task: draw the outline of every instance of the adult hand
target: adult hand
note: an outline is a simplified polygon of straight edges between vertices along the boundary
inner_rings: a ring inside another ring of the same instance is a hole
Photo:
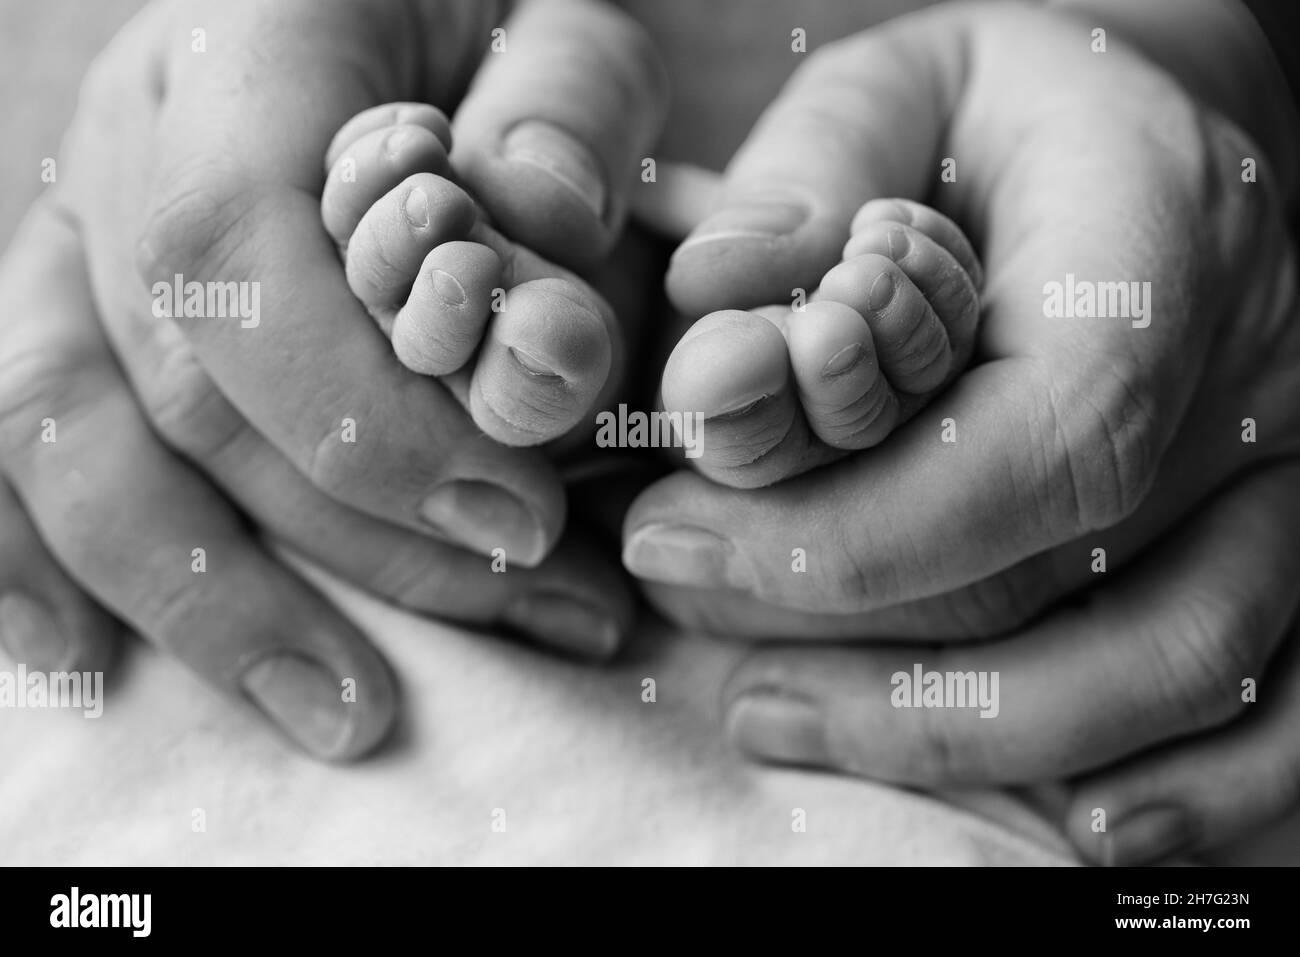
[[[630,602],[617,576],[577,541],[555,546],[564,523],[564,494],[553,466],[536,450],[503,449],[477,433],[463,410],[437,382],[404,371],[351,293],[317,210],[327,145],[344,120],[366,106],[401,99],[429,101],[449,111],[462,99],[455,162],[492,217],[526,243],[544,220],[550,240],[540,251],[573,266],[601,258],[619,231],[624,191],[660,121],[664,85],[648,43],[626,19],[586,0],[525,3],[505,21],[499,4],[289,2],[159,3],[128,25],[93,66],[60,160],[60,184],[22,228],[0,278],[0,464],[28,516],[33,567],[54,569],[36,535],[67,572],[0,576],[28,585],[18,613],[28,661],[42,660],[39,618],[20,610],[45,605],[77,655],[44,654],[45,662],[102,661],[105,617],[82,598],[62,612],[73,579],[97,601],[230,694],[248,696],[297,743],[321,758],[354,758],[375,744],[393,720],[395,686],[375,651],[318,594],[264,551],[244,521],[357,584],[423,612],[517,629],[554,646],[598,657],[612,651],[630,625]],[[150,285],[180,274],[185,282],[258,282],[262,316],[254,329],[235,321],[167,322],[155,318]],[[457,545],[485,554],[504,547],[509,574],[501,575]],[[505,27],[506,52],[483,61],[496,26]],[[356,680],[356,704],[341,703],[340,682]],[[41,441],[45,421],[57,423],[57,442]],[[6,503],[12,528],[24,522],[15,502]],[[355,423],[355,442],[341,442],[346,418]]]
[[[839,255],[854,211],[874,196],[927,197],[971,233],[987,267],[978,365],[883,446],[761,491],[734,491],[681,471],[645,491],[625,519],[625,561],[660,607],[683,624],[754,638],[953,640],[1021,633],[987,646],[918,651],[787,649],[759,653],[728,686],[730,732],[752,754],[914,783],[1018,782],[1084,772],[1193,732],[1203,733],[1149,761],[1095,780],[1086,800],[1110,805],[1114,857],[1123,861],[1167,852],[1174,839],[1213,844],[1277,812],[1292,799],[1300,756],[1282,743],[1287,691],[1269,680],[1271,704],[1239,723],[1243,680],[1258,678],[1295,618],[1296,459],[1300,451],[1294,263],[1269,160],[1239,128],[1193,101],[1174,80],[1112,35],[1106,53],[1094,53],[1089,22],[1037,8],[956,4],[917,14],[813,52],[726,171],[717,212],[675,254],[668,289],[686,313],[783,301],[794,287],[810,288]],[[1001,672],[1000,719],[980,722],[972,712],[893,709],[889,676],[919,660],[927,669]],[[1088,282],[1149,282],[1150,325],[1123,319],[1046,318],[1044,286],[1073,276]],[[1227,800],[1217,774],[1173,798],[1204,754],[1248,739],[1234,768],[1284,768],[1244,800]],[[1068,608],[1023,628],[1061,597],[1099,580],[1096,548],[1105,548],[1107,575],[1124,572],[1080,608]],[[773,195],[803,212],[785,228],[762,233]],[[1154,825],[1138,808],[1171,800],[1177,812]],[[1069,824],[1082,843],[1091,821],[1074,813]],[[943,158],[955,159],[956,182],[939,182]],[[1258,164],[1259,182],[1243,181],[1244,158]]]

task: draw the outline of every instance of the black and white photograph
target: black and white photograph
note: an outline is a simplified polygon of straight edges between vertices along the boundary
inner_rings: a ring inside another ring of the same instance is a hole
[[[150,936],[148,900],[110,900],[118,869],[336,867],[769,867],[1211,868],[1202,899],[1113,894],[1090,911],[1100,925],[1238,933],[1252,922],[1223,875],[1300,861],[1300,5],[1273,0],[0,0],[0,866],[85,870],[24,922]]]

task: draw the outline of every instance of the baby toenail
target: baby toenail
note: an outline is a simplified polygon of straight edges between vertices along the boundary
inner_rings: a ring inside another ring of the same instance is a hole
[[[570,133],[555,125],[542,121],[528,121],[519,124],[507,135],[503,143],[503,156],[509,161],[527,164],[547,174],[580,200],[598,217],[603,218],[607,201],[607,188],[601,167],[589,149]]]
[[[859,343],[853,343],[836,352],[825,365],[821,373],[823,378],[832,378],[844,374],[859,364],[865,355],[865,348]]]
[[[460,282],[448,272],[438,269],[431,271],[431,279],[434,292],[447,306],[460,306],[466,303],[468,299],[467,294]]]
[[[890,229],[887,235],[888,250],[890,259],[897,262],[907,255],[910,247],[910,243],[906,233],[902,228],[896,227]]]
[[[534,376],[555,376],[558,374],[538,358],[516,347],[510,347],[510,353],[525,371]]]
[[[771,397],[769,394],[762,394],[757,397],[752,399],[747,399],[734,408],[725,410],[712,414],[709,418],[738,418],[748,414],[752,411],[760,404]]]
[[[889,272],[884,272],[879,275],[870,288],[868,295],[868,307],[873,310],[883,309],[892,299],[894,291],[894,283],[893,278]]]
[[[395,158],[410,139],[411,133],[409,129],[403,128],[399,128],[386,137],[383,144],[383,148],[387,157],[391,158]]]
[[[404,210],[407,221],[413,227],[421,229],[430,226],[430,215],[427,195],[423,189],[415,188],[409,194],[404,206]]]

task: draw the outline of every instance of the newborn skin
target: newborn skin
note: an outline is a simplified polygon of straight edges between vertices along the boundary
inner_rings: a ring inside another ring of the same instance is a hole
[[[972,355],[978,322],[981,267],[966,237],[951,220],[927,206],[904,199],[868,201],[855,215],[841,261],[827,272],[807,303],[767,306],[753,311],[723,310],[705,315],[686,332],[667,361],[662,382],[662,400],[665,410],[704,417],[702,455],[693,461],[703,474],[722,484],[743,488],[766,486],[876,444],[913,415],[960,373]]]
[[[323,223],[343,254],[349,287],[391,339],[398,359],[412,371],[440,377],[486,434],[506,445],[535,445],[560,437],[585,419],[611,372],[615,318],[606,302],[578,277],[505,238],[488,223],[481,207],[453,178],[450,162],[451,127],[443,113],[429,105],[397,102],[368,109],[347,122],[334,139],[326,157],[328,175],[322,198]]]

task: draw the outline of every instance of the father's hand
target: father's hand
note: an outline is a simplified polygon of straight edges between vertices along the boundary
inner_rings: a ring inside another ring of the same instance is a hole
[[[1186,733],[1222,725],[1242,707],[1242,680],[1257,678],[1296,615],[1294,463],[1300,449],[1294,263],[1269,158],[1233,124],[1195,104],[1175,81],[1112,36],[1105,53],[1094,52],[1088,21],[1034,9],[960,4],[909,17],[813,53],[727,170],[717,217],[702,223],[674,259],[668,288],[688,313],[786,300],[793,287],[811,288],[838,256],[859,203],[878,196],[927,197],[969,229],[986,260],[985,307],[979,365],[883,446],[763,491],[732,491],[683,471],[650,488],[632,507],[625,525],[625,561],[667,613],[690,625],[757,638],[961,639],[1006,634],[1070,592],[1100,580],[1097,548],[1122,579],[1085,608],[1060,612],[1006,643],[944,653],[784,650],[757,656],[730,684],[730,728],[744,746],[762,756],[919,783],[1026,780],[1084,771]],[[972,712],[918,712],[891,708],[889,676],[911,664],[1002,672],[1000,719],[966,721]],[[1045,286],[1136,281],[1151,312],[1122,318],[1049,318]],[[1192,795],[1181,806],[1203,843],[1276,811],[1293,791],[1278,786],[1216,814]],[[737,230],[773,192],[805,209],[788,231]],[[1276,741],[1286,691],[1272,684],[1275,706],[1258,718]],[[1164,535],[1228,482],[1230,490],[1171,539]],[[1300,766],[1295,749],[1269,759]],[[948,157],[955,182],[939,181]],[[1249,156],[1259,181],[1242,177]]]

